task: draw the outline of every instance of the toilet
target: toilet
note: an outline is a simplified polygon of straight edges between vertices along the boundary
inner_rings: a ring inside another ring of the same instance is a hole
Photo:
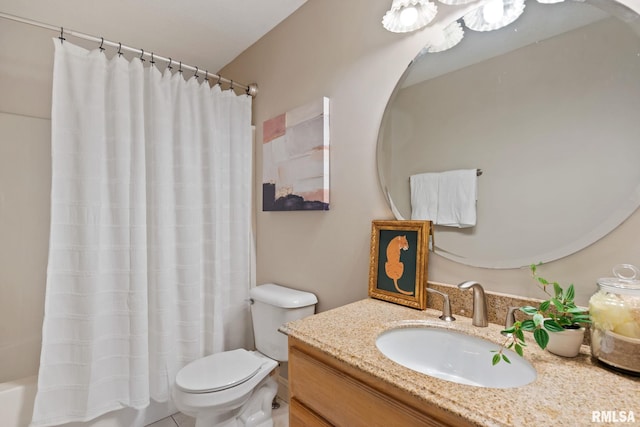
[[[191,362],[178,372],[172,392],[174,404],[182,412],[196,418],[196,427],[273,427],[272,402],[276,395],[278,386],[271,373],[280,363],[288,360],[287,336],[277,330],[282,324],[314,314],[317,301],[315,294],[296,290],[273,284],[264,284],[250,290],[251,311],[256,351],[239,349],[217,353]]]

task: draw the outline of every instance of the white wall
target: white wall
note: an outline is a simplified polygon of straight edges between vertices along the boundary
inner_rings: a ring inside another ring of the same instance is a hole
[[[309,2],[273,31],[241,55],[223,71],[228,74],[259,83],[260,92],[254,103],[254,122],[257,127],[256,141],[261,141],[262,121],[321,96],[329,96],[331,104],[331,210],[327,212],[257,212],[257,283],[271,281],[314,292],[319,296],[319,310],[326,310],[367,296],[370,228],[371,220],[393,218],[379,187],[375,160],[377,134],[387,101],[399,77],[429,37],[428,30],[408,35],[391,34],[382,28],[379,21],[391,3],[387,0],[325,0]],[[604,239],[573,256],[545,265],[540,273],[548,278],[577,284],[578,302],[585,304],[599,277],[608,276],[613,265],[622,262],[640,263],[640,248],[635,237],[640,230],[640,213],[635,213],[630,219]],[[454,284],[467,279],[478,280],[491,290],[541,298],[525,270],[492,270],[463,266],[432,254],[429,265],[430,280]],[[261,149],[256,147],[256,205],[260,206]]]

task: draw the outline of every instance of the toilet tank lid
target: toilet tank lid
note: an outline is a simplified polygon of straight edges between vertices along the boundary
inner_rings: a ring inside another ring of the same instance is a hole
[[[312,293],[293,289],[270,283],[255,287],[250,290],[250,296],[253,300],[278,307],[287,308],[296,308],[305,307],[316,304],[318,301],[316,296]]]

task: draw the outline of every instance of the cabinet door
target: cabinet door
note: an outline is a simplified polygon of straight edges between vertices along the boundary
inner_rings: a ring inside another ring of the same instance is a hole
[[[291,399],[289,406],[289,421],[290,427],[332,427],[329,423],[321,417],[311,411],[303,405],[296,399]]]
[[[387,427],[392,426],[397,427],[440,426],[447,425],[433,418],[426,412],[421,412],[383,393],[377,389],[353,377],[338,367],[339,362],[330,366],[297,347],[290,347],[289,360],[289,382],[292,402],[299,406],[303,406],[312,414],[316,414],[330,425],[350,427]],[[291,427],[325,425],[300,422],[292,418]],[[456,423],[457,427],[466,423]],[[296,417],[302,417],[296,413]]]

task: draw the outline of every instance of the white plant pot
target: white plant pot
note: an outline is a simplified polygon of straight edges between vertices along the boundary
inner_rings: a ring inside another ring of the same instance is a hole
[[[578,355],[584,338],[585,328],[581,327],[580,329],[566,329],[560,332],[549,332],[549,341],[546,348],[548,351],[554,354],[565,357],[574,357]]]

